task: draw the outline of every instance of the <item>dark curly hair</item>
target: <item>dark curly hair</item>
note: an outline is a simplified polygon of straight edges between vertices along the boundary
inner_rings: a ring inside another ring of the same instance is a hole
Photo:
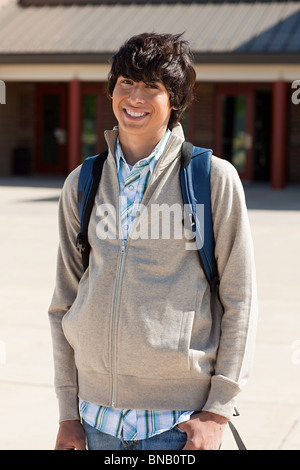
[[[112,63],[110,72],[108,78],[108,93],[111,98],[115,85],[119,76],[123,76],[137,82],[141,81],[148,83],[159,81],[163,83],[170,95],[170,106],[176,108],[172,110],[169,122],[169,127],[172,128],[175,124],[181,120],[184,111],[189,105],[193,98],[193,91],[196,77],[189,43],[182,38],[183,34],[168,34],[144,33],[132,37],[123,44],[119,50],[112,58]]]

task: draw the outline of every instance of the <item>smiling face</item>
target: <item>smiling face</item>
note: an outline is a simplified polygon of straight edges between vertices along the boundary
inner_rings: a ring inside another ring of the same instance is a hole
[[[168,125],[171,130],[181,119],[185,110],[189,105],[193,98],[193,91],[196,78],[196,74],[193,64],[193,59],[189,43],[184,39],[182,34],[171,34],[143,33],[134,36],[127,40],[120,48],[117,53],[113,55],[111,68],[108,77],[108,93],[111,98],[117,82],[120,77],[129,78],[135,82],[153,83],[158,84],[162,82],[169,94],[169,102],[172,108]]]
[[[136,82],[129,78],[119,76],[115,85],[112,96],[113,110],[119,124],[119,131],[120,137],[127,135],[127,138],[131,136],[135,138],[145,139],[150,137],[155,146],[163,136],[166,131],[172,110],[170,106],[170,96],[162,82],[146,83],[142,81]]]

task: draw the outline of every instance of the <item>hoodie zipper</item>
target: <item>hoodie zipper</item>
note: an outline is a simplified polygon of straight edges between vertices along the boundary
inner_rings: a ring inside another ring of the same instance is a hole
[[[117,340],[116,336],[117,332],[117,327],[118,313],[120,301],[120,288],[126,250],[126,239],[122,239],[121,249],[120,254],[119,263],[117,272],[115,288],[114,292],[114,296],[112,316],[111,339],[111,374],[112,378],[111,401],[111,406],[115,408],[117,389],[116,385],[117,367]],[[119,184],[117,176],[117,169],[116,167],[115,180],[115,188],[117,199],[117,218],[118,222],[117,226],[119,231],[119,235],[121,232],[122,234],[120,213],[119,194]]]
[[[117,391],[116,381],[117,371],[117,340],[116,336],[117,332],[117,325],[118,313],[120,301],[120,288],[125,258],[126,250],[126,245],[128,240],[124,239],[122,241],[119,264],[117,274],[115,291],[113,307],[112,328],[111,333],[111,346],[112,382],[111,405],[113,407],[115,407]],[[166,155],[173,142],[172,135],[169,140],[164,151],[165,156]],[[122,228],[121,227],[120,212],[120,208],[118,203],[118,212],[119,222],[118,227]],[[161,158],[153,172],[151,179],[157,170],[157,168],[161,162]],[[147,187],[142,199],[143,200],[146,194],[149,190],[150,183]],[[134,228],[135,221],[133,221],[130,231],[131,232]],[[119,189],[119,184],[117,180],[117,186]],[[119,199],[119,190],[118,192],[118,201]]]
[[[126,251],[126,240],[123,239],[122,242],[119,265],[117,274],[115,292],[113,308],[113,312],[111,336],[111,347],[112,369],[112,395],[111,403],[114,408],[116,399],[116,385],[117,357],[116,348],[117,340],[116,336],[117,332],[117,323],[118,311],[120,299],[120,286],[124,263],[124,259]]]

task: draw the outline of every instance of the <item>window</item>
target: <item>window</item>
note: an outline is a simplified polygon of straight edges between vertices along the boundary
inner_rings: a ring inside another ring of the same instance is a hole
[[[87,157],[95,155],[97,152],[97,94],[84,94],[82,100],[82,123],[81,146],[81,153],[83,160]]]

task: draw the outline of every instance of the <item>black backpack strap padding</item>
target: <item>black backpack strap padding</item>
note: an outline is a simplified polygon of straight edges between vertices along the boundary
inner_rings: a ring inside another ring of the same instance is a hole
[[[106,151],[97,156],[88,158],[83,162],[79,178],[78,189],[78,206],[80,221],[80,232],[77,237],[76,246],[82,256],[82,260],[84,271],[86,270],[89,264],[89,258],[90,246],[88,240],[88,226],[90,217],[94,203],[96,194],[102,174],[103,166],[108,154],[107,149]]]
[[[184,141],[186,142],[183,142],[181,150],[181,170],[182,170],[190,163],[192,156],[194,148],[192,144],[190,142]]]

